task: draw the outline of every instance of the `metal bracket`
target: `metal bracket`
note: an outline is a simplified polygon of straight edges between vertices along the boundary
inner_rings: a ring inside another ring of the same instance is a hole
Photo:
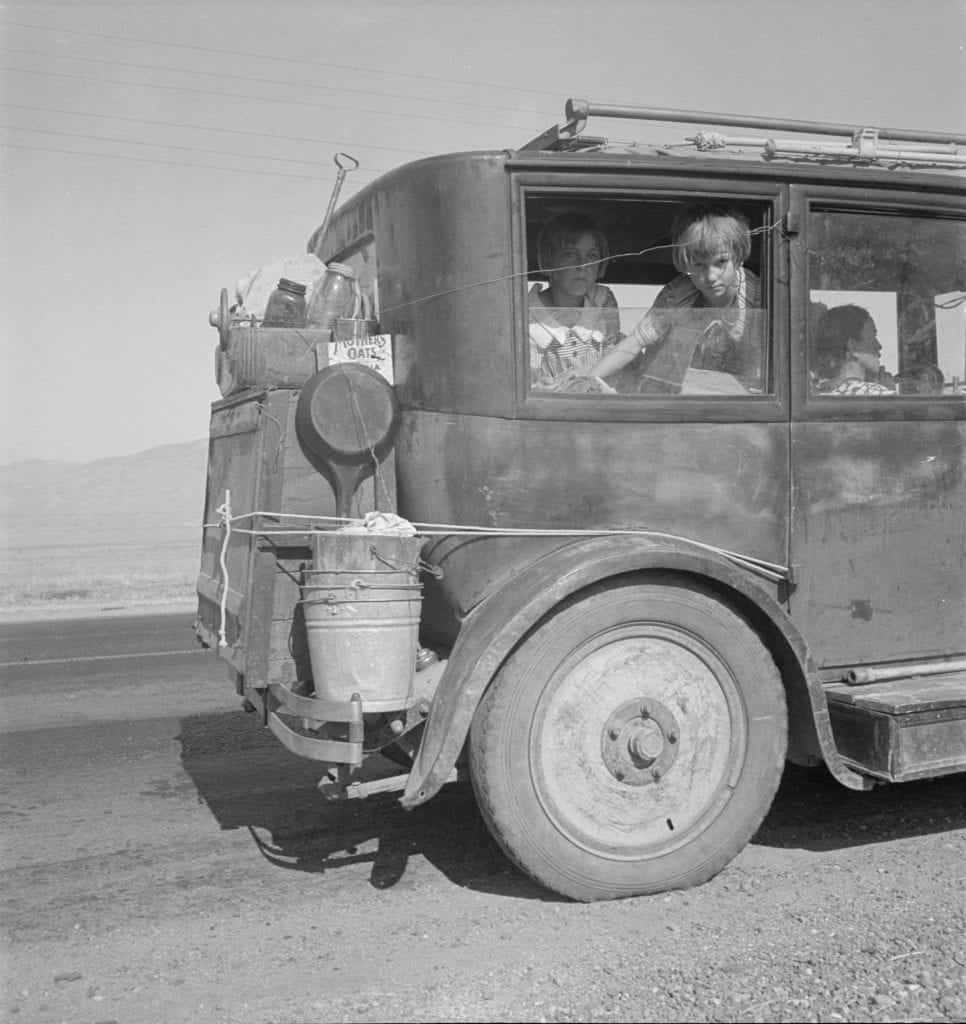
[[[879,130],[874,128],[860,128],[853,134],[852,143],[856,150],[856,154],[859,159],[874,161],[878,158],[878,150]]]
[[[781,230],[786,237],[792,237],[798,235],[801,230],[801,220],[798,211],[788,211],[783,216]]]
[[[362,764],[363,758],[364,723],[361,696],[355,693],[348,702],[333,702],[297,695],[281,684],[271,684],[261,702],[263,722],[285,747],[295,754],[309,759],[331,763],[357,766]],[[339,722],[348,724],[348,740],[322,739],[297,732],[284,722],[276,712],[275,707],[313,723]]]
[[[363,714],[361,697],[356,693],[348,702],[325,701],[317,698],[298,695],[280,684],[270,684],[268,688],[269,693],[284,710],[294,715],[320,723],[329,722],[339,722],[362,726]]]
[[[519,148],[523,150],[557,150],[571,148],[577,137],[583,130],[586,125],[587,116],[586,111],[586,101],[576,100],[567,100],[565,111],[566,122],[562,125],[555,125]],[[604,140],[600,139],[588,140],[591,145],[601,144]]]

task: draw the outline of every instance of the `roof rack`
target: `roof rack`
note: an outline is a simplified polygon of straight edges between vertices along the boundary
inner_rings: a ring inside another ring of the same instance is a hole
[[[966,144],[966,135],[948,132],[930,132],[906,129],[859,127],[829,122],[818,122],[682,110],[592,103],[582,99],[568,99],[565,108],[565,123],[551,128],[526,144],[523,150],[577,150],[604,146],[608,139],[581,135],[589,117],[598,117],[735,127],[815,135],[848,137],[849,143],[839,143],[723,135],[717,132],[699,132],[685,140],[700,150],[720,149],[734,146],[760,148],[765,159],[785,158],[822,160],[832,162],[908,164],[966,168],[966,156],[955,148]],[[901,147],[881,144],[883,139],[905,144]]]

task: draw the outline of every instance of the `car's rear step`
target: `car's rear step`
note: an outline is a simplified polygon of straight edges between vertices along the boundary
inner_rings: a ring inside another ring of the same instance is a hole
[[[839,751],[846,764],[871,776],[893,782],[908,781],[966,770],[966,670],[938,675],[914,677],[864,685],[834,683],[825,685],[834,737]]]

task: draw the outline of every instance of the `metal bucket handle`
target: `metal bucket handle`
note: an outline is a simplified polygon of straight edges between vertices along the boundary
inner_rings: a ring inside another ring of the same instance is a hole
[[[369,545],[369,554],[378,561],[395,571],[406,572],[416,574],[419,570],[419,559],[412,565],[405,565],[397,563],[379,552],[374,545]]]
[[[369,552],[376,559],[395,571],[404,571],[416,573],[424,572],[438,580],[443,578],[444,574],[442,568],[431,564],[419,557],[413,566],[407,566],[395,563],[390,559],[378,552],[374,546],[370,545]]]

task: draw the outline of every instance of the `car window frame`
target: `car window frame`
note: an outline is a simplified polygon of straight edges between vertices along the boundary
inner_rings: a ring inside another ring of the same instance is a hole
[[[789,185],[790,215],[796,227],[790,253],[792,268],[801,267],[801,272],[792,272],[790,284],[792,395],[792,419],[805,421],[950,420],[966,420],[966,394],[961,399],[954,395],[904,395],[868,396],[813,393],[809,387],[808,368],[808,309],[812,289],[809,278],[809,219],[813,206],[854,214],[898,213],[952,218],[966,222],[966,197],[940,189],[928,192],[903,190],[858,183],[854,186],[807,184]]]
[[[642,170],[627,174],[581,168],[573,171],[520,171],[511,174],[512,253],[514,321],[512,342],[516,376],[516,416],[527,419],[610,421],[703,422],[777,422],[789,418],[787,316],[785,241],[780,226],[787,210],[787,184],[773,180],[741,180],[733,172],[716,176],[672,177]],[[766,295],[766,336],[771,346],[772,393],[759,395],[576,395],[531,391],[529,384],[528,297],[529,288],[526,243],[526,198],[556,194],[585,198],[660,198],[670,196],[693,198],[751,200],[770,204],[775,228],[765,252],[762,277]]]

